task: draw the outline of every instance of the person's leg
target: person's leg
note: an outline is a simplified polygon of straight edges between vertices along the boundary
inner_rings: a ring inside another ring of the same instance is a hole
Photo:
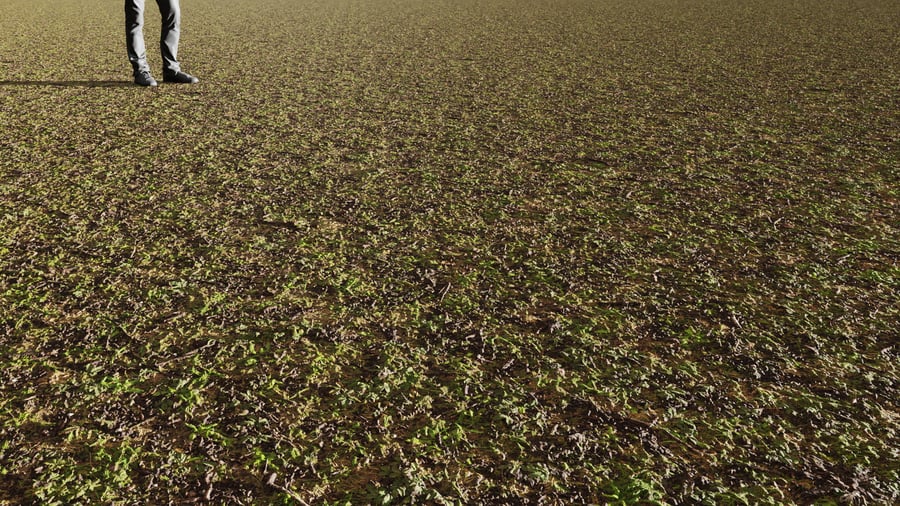
[[[180,35],[180,8],[178,0],[157,0],[162,20],[160,42],[161,56],[162,54],[164,72],[176,72],[180,71],[180,66],[177,59],[178,47]]]
[[[149,69],[143,35],[144,13],[144,0],[125,0],[125,17],[126,39],[128,57],[135,74],[142,70],[147,70]]]
[[[194,84],[200,81],[197,78],[181,71],[180,65],[177,58],[181,16],[179,2],[178,0],[157,0],[162,18],[162,26],[160,44],[164,67],[163,76],[163,81],[173,83]]]

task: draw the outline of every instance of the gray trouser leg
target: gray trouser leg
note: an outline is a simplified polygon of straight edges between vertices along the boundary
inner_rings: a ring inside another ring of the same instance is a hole
[[[144,0],[125,0],[125,21],[126,37],[128,57],[135,73],[141,70],[145,70],[149,69],[146,56],[146,50],[143,37],[144,11]]]
[[[143,36],[144,14],[145,0],[125,0],[125,21],[127,49],[129,59],[135,72],[149,68],[147,61],[146,49]],[[157,0],[162,19],[160,42],[164,70],[179,70],[180,66],[177,60],[178,44],[180,33],[180,9],[178,0]]]
[[[179,0],[157,0],[162,19],[162,23],[160,41],[161,54],[163,59],[163,68],[167,71],[177,71],[181,69],[177,59],[181,17]]]

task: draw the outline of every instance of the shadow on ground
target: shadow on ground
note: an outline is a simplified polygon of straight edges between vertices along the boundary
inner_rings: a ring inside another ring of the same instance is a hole
[[[45,81],[23,80],[18,81],[14,80],[8,80],[6,81],[0,81],[0,86],[40,86],[63,87],[129,87],[135,85],[130,81],[92,81],[88,80],[76,81]]]

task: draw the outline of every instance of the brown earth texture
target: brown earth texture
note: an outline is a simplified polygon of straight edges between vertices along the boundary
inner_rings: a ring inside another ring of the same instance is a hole
[[[894,504],[900,501],[900,211],[900,4],[891,0],[184,0],[180,60],[200,84],[136,88],[126,56],[121,0],[7,0],[0,3],[0,504]],[[156,4],[148,0],[146,38],[153,70],[161,78]]]

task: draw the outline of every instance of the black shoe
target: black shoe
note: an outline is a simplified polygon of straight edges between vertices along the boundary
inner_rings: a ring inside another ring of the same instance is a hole
[[[181,71],[164,71],[163,77],[164,82],[168,83],[191,84],[195,84],[199,82],[199,79],[191,75]]]
[[[141,70],[134,73],[134,82],[136,85],[148,87],[156,87],[158,84],[148,70]]]

